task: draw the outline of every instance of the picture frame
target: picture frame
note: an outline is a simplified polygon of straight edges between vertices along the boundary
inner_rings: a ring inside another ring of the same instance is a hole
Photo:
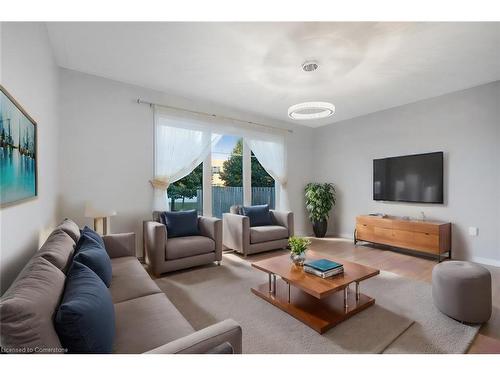
[[[8,207],[38,198],[38,127],[36,122],[10,93],[0,84],[0,208]]]

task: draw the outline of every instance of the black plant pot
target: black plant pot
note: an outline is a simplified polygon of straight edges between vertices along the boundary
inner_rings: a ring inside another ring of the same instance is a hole
[[[326,234],[327,230],[327,220],[321,220],[323,221],[313,222],[312,224],[314,233],[317,238],[324,238]]]

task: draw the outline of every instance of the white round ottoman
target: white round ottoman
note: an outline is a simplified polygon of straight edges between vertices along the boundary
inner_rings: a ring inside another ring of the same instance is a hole
[[[492,309],[491,274],[486,268],[473,263],[461,261],[446,261],[435,266],[432,273],[432,293],[435,306],[443,313],[452,318],[462,322],[473,323],[482,323],[488,321],[491,315]]]

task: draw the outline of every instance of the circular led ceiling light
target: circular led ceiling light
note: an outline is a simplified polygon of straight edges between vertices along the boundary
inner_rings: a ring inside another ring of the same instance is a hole
[[[315,71],[319,66],[318,62],[314,60],[310,60],[312,61],[305,61],[302,65],[302,69],[306,72],[308,72]]]
[[[289,107],[288,111],[288,115],[291,119],[298,120],[304,120],[319,119],[329,117],[333,115],[335,111],[335,107],[333,104],[326,102],[303,102]]]

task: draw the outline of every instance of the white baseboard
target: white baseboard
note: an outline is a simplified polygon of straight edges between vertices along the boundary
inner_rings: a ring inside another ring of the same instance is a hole
[[[495,266],[496,267],[500,267],[500,260],[490,258],[478,257],[473,256],[466,260],[473,262],[482,264],[487,265]]]

